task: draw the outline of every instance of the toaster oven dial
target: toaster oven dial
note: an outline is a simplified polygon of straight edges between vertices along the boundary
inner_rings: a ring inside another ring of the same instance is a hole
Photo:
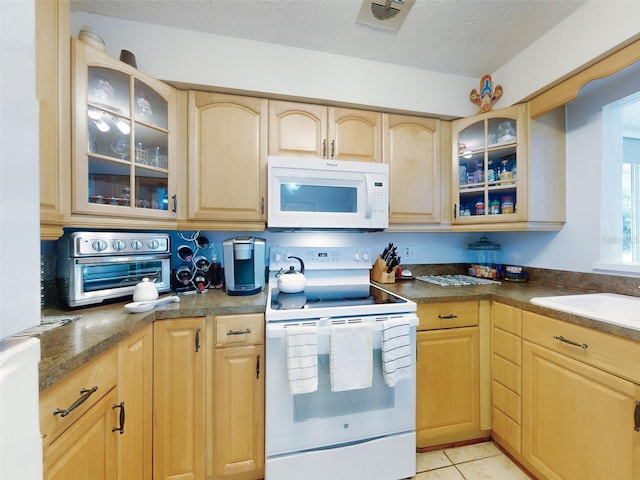
[[[154,250],[158,249],[160,245],[158,240],[154,239],[150,239],[152,240],[149,240],[147,245],[149,249]]]
[[[112,245],[115,251],[120,251],[126,248],[126,242],[122,240],[114,240]]]
[[[133,240],[131,243],[131,245],[132,249],[137,250],[139,250],[143,248],[143,242],[140,240]]]
[[[94,240],[92,243],[92,248],[97,252],[101,252],[107,249],[108,245],[107,241],[101,239],[99,240]]]

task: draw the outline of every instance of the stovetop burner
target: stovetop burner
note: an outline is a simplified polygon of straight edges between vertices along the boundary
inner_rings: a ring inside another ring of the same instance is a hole
[[[307,287],[304,292],[296,293],[282,293],[275,287],[271,292],[271,309],[276,310],[287,310],[341,307],[348,306],[394,304],[408,303],[404,299],[396,296],[373,285],[361,284],[360,285],[318,286]]]

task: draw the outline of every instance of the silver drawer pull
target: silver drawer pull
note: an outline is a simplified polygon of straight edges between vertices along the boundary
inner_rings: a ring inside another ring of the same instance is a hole
[[[237,335],[250,334],[251,332],[252,331],[248,328],[244,329],[246,330],[229,330],[227,333],[227,335]]]
[[[554,339],[573,345],[579,347],[583,349],[587,349],[588,345],[584,343],[581,344],[577,342],[567,339],[562,336],[553,336]]]

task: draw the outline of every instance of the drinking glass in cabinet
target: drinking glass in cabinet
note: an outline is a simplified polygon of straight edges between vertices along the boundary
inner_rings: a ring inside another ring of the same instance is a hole
[[[168,149],[168,133],[145,125],[135,124],[135,136],[136,140],[135,151],[135,163],[138,165],[166,169],[168,165],[168,159],[167,155]]]

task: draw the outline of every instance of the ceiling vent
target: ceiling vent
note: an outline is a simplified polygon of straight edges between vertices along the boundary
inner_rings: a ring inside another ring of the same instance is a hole
[[[415,0],[364,0],[356,20],[359,23],[382,29],[393,31],[398,31],[405,19]]]

